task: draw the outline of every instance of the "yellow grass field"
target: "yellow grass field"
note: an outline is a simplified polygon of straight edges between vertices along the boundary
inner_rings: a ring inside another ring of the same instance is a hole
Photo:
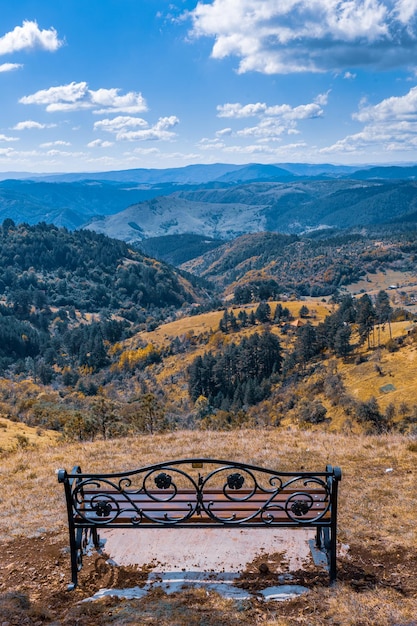
[[[151,342],[157,345],[162,345],[169,340],[190,333],[197,335],[206,332],[214,331],[218,330],[220,321],[224,314],[224,309],[221,310],[185,317],[163,325],[151,332],[140,332],[137,337],[146,343]],[[301,301],[278,301],[268,302],[271,308],[273,314],[278,303],[289,309],[293,317],[297,318],[301,306],[305,305],[310,311],[312,323],[318,323],[324,319],[333,309],[331,305],[313,300]],[[248,314],[257,308],[257,305],[246,305],[242,306],[230,306],[228,310],[232,310],[236,317],[241,310],[245,310]]]
[[[45,430],[28,426],[22,423],[12,421],[6,418],[0,418],[0,453],[20,449],[31,448],[42,449],[51,446],[58,445],[60,438],[59,433],[49,430]]]

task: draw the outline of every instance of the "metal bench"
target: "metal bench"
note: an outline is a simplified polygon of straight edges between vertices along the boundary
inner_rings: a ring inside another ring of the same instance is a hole
[[[324,472],[290,472],[264,468],[233,461],[198,458],[163,462],[129,471],[114,473],[83,473],[77,465],[70,474],[64,469],[58,470],[58,481],[64,485],[68,518],[71,560],[72,583],[68,587],[69,591],[77,587],[78,573],[82,567],[83,552],[91,539],[96,549],[100,548],[99,530],[107,528],[126,528],[185,527],[189,528],[218,527],[282,528],[311,527],[316,529],[316,546],[327,554],[330,583],[336,580],[337,495],[341,472],[340,468],[328,466]]]

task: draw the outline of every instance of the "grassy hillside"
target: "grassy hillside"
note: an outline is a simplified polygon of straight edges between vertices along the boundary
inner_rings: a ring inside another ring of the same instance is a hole
[[[413,321],[392,321],[390,325],[376,325],[367,341],[360,343],[355,324],[350,342],[352,351],[343,358],[327,348],[301,365],[296,362],[288,366],[292,356],[299,351],[302,332],[310,326],[319,332],[328,318],[337,313],[337,305],[315,300],[268,302],[271,312],[280,307],[287,309],[291,321],[263,324],[259,322],[225,332],[220,329],[225,313],[225,309],[187,316],[160,325],[153,330],[141,331],[124,340],[117,341],[108,347],[109,363],[97,372],[83,368],[75,385],[65,371],[63,377],[64,385],[44,385],[39,379],[16,377],[0,379],[0,416],[12,418],[31,426],[56,429],[68,438],[90,439],[157,430],[182,428],[225,429],[251,425],[292,427],[295,423],[306,429],[359,433],[380,428],[412,433],[417,428],[417,404],[414,397],[414,384],[417,377],[417,333]],[[224,403],[210,405],[210,399],[192,397],[190,372],[197,359],[210,354],[216,360],[256,334],[261,337],[265,332],[269,332],[280,341],[284,370],[269,380],[269,390],[257,399],[236,404]],[[255,315],[259,304],[228,307],[238,321],[243,313],[248,318]],[[302,307],[308,311],[308,317],[299,317]],[[151,406],[156,412],[152,418]]]
[[[227,285],[231,296],[218,308],[208,300],[208,293],[171,268],[129,248],[126,244],[88,231],[72,233],[43,224],[33,227],[5,222],[0,233],[2,238],[0,284],[4,296],[0,306],[0,416],[44,429],[54,429],[70,438],[91,439],[182,427],[220,429],[238,427],[300,424],[305,428],[364,431],[390,429],[412,432],[417,422],[417,410],[411,390],[415,379],[415,337],[409,313],[402,309],[403,285],[399,283],[399,276],[413,283],[414,235],[392,241],[368,240],[361,235],[310,240],[268,233],[242,238],[228,245],[210,266],[226,282],[242,273],[243,279]],[[336,270],[347,278],[367,271],[363,283],[375,297],[364,308],[360,292],[339,317],[335,299],[298,299],[289,292],[284,300],[271,300],[288,278],[287,288],[304,281],[312,292],[322,276],[334,280]],[[375,306],[383,276],[390,281],[396,279],[398,288],[390,290],[390,315],[381,319]],[[362,318],[368,305],[374,310],[366,324]]]
[[[53,430],[46,430],[39,428],[30,427],[23,423],[13,421],[3,416],[0,420],[0,454],[8,454],[14,451],[26,449],[36,449],[44,451],[46,448],[58,445],[60,438],[60,434]]]

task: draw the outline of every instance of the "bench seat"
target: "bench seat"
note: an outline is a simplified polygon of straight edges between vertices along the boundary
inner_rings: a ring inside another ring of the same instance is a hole
[[[257,521],[260,525],[266,526],[260,515],[270,500],[271,524],[288,524],[290,521],[284,505],[291,496],[298,492],[294,490],[283,490],[271,499],[271,495],[260,492],[239,491],[239,499],[235,501],[229,498],[220,490],[205,490],[204,495],[204,503],[207,508],[217,519],[213,519],[204,508],[197,512],[198,504],[196,493],[190,490],[181,490],[177,492],[174,499],[161,500],[161,492],[153,491],[146,493],[115,493],[110,490],[84,491],[84,500],[73,520],[77,523],[90,522],[108,527],[129,526],[133,524],[132,519],[137,518],[139,511],[142,515],[140,526],[171,523],[197,524],[206,525],[220,522],[242,524],[247,521],[254,525]],[[330,511],[327,506],[326,493],[322,490],[308,490],[304,495],[304,500],[299,496],[296,502],[308,502],[309,510],[303,517],[303,522],[307,523],[324,511],[323,519],[330,520]],[[112,508],[106,516],[105,506],[100,507],[101,515],[97,515],[97,495],[100,502],[112,504]],[[305,499],[308,493],[309,499]]]

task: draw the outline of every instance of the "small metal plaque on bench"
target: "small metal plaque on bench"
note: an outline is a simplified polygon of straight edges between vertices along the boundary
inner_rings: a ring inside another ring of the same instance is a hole
[[[203,468],[203,463],[201,462],[193,462],[192,465],[193,468]]]

